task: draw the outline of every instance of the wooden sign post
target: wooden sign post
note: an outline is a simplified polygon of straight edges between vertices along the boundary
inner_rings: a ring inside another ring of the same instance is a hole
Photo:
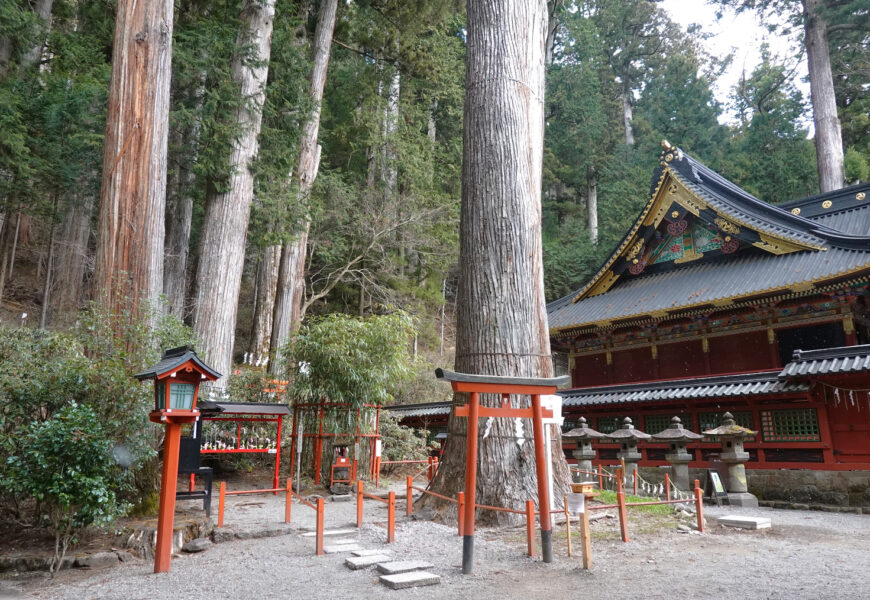
[[[492,417],[517,418],[531,418],[533,422],[539,513],[543,562],[552,562],[552,534],[546,473],[546,452],[544,446],[543,419],[553,417],[553,411],[542,407],[541,396],[554,393],[559,385],[568,383],[570,377],[548,378],[524,378],[466,374],[436,369],[436,378],[449,381],[454,392],[466,392],[470,393],[468,404],[456,407],[454,416],[468,419],[465,491],[465,514],[459,516],[463,523],[463,554],[462,569],[464,574],[472,573],[478,441],[478,419]],[[479,397],[481,393],[499,394],[503,400],[500,407],[480,406]],[[526,408],[512,408],[509,397],[513,395],[531,395],[531,406]]]

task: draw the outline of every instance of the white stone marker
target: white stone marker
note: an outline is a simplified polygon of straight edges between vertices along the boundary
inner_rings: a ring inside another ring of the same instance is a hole
[[[419,560],[409,560],[407,561],[402,561],[382,562],[377,565],[377,570],[381,573],[389,575],[397,574],[424,569],[433,568],[434,565],[428,562]]]
[[[384,575],[380,576],[380,582],[392,589],[399,589],[411,587],[440,584],[441,578],[440,576],[424,571],[409,572],[391,575]]]
[[[382,554],[375,554],[377,555],[363,556],[355,556],[345,559],[345,565],[352,570],[356,570],[370,567],[382,562],[389,560],[390,557]]]
[[[717,522],[721,525],[732,527],[748,529],[756,529],[771,528],[771,519],[767,517],[755,517],[730,515],[728,516],[718,517]]]

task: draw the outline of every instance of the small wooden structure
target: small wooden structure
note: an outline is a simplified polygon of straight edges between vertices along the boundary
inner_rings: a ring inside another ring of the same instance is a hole
[[[209,431],[203,429],[201,441],[201,454],[266,454],[275,456],[272,488],[279,488],[279,476],[283,419],[291,414],[288,404],[274,403],[228,402],[207,400],[200,403],[203,421],[214,423],[230,423],[234,425],[234,434],[230,440],[220,440],[209,435]],[[248,425],[259,423],[274,423],[276,427],[275,438],[251,435],[243,429]]]
[[[353,438],[350,480],[355,482],[358,478],[358,464],[361,452],[361,440],[367,441],[369,448],[369,454],[372,458],[371,462],[370,477],[375,479],[377,466],[375,460],[377,443],[380,439],[379,428],[381,406],[372,404],[364,404],[360,406],[352,406],[346,403],[330,402],[322,398],[319,402],[295,403],[293,409],[293,424],[291,436],[291,455],[290,472],[293,473],[297,454],[298,444],[303,444],[305,437],[313,440],[312,466],[314,473],[314,485],[320,484],[324,440],[332,438]],[[324,431],[324,417],[329,410],[349,413],[347,421],[356,418],[353,431],[334,432]],[[315,425],[312,432],[303,430],[300,438],[300,426],[306,414],[311,415]],[[363,424],[364,419],[373,421],[373,432],[365,433]],[[355,410],[355,417],[352,414]]]
[[[478,418],[487,417],[530,418],[533,422],[536,470],[538,489],[539,519],[541,530],[542,554],[543,562],[552,562],[552,536],[547,478],[546,452],[544,446],[543,418],[552,418],[553,410],[542,407],[541,396],[554,393],[559,385],[568,383],[570,377],[548,378],[525,378],[467,374],[448,371],[438,368],[435,377],[450,382],[454,392],[470,392],[469,403],[455,408],[455,417],[468,418],[465,491],[465,514],[459,517],[464,520],[462,569],[465,574],[471,573],[473,564],[474,529],[478,436]],[[503,404],[499,407],[480,406],[479,397],[481,393],[500,394]],[[527,408],[512,407],[509,398],[513,395],[531,395],[531,406]]]

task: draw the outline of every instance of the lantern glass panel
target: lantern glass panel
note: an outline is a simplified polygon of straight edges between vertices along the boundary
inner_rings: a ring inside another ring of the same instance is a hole
[[[192,408],[193,404],[194,390],[195,386],[193,384],[181,383],[170,383],[170,407],[173,409],[181,409],[188,410]]]
[[[155,408],[158,410],[162,410],[166,408],[165,403],[165,383],[155,383]]]

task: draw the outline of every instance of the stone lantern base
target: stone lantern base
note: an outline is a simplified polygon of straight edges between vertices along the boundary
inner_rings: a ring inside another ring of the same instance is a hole
[[[758,507],[759,503],[757,497],[748,492],[736,492],[734,493],[728,493],[727,497],[729,505],[741,507]]]

